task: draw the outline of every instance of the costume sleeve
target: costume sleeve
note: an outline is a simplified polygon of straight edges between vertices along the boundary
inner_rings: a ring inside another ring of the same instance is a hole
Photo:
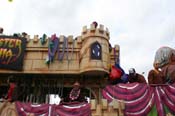
[[[149,84],[153,84],[153,78],[154,78],[153,74],[153,70],[151,70],[148,75],[148,82]]]
[[[7,94],[7,98],[10,102],[12,98],[13,89],[14,88],[10,87]]]
[[[146,81],[143,75],[138,75],[140,76],[139,80],[140,78],[140,83],[145,83],[146,85]]]

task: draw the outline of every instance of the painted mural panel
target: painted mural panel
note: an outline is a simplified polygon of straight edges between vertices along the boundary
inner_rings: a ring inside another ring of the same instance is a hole
[[[18,70],[22,70],[24,56],[26,45],[26,39],[24,38],[9,36],[0,36],[0,69],[5,69]]]

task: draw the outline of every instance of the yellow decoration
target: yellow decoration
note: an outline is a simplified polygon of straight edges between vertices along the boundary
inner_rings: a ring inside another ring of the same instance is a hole
[[[12,2],[14,0],[9,0],[7,1]]]

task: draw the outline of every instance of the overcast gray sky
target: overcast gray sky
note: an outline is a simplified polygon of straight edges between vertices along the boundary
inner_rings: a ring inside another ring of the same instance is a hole
[[[109,29],[110,33],[110,42],[113,47],[116,43],[120,45],[121,54],[121,65],[127,73],[129,68],[134,67],[136,71],[140,73],[145,72],[144,76],[147,77],[147,72],[151,69],[154,58],[155,53],[157,49],[163,46],[175,47],[175,0],[13,0],[13,2],[8,2],[8,0],[0,0],[0,27],[5,27],[5,34],[11,34],[17,32],[26,32],[31,35],[38,34],[41,36],[44,32],[49,36],[54,33],[58,35],[74,35],[74,37],[81,35],[82,27],[85,25],[90,25],[91,21],[96,21],[100,24],[102,24]]]

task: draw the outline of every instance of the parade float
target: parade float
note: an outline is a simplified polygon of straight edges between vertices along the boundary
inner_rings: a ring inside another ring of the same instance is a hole
[[[55,33],[50,37],[44,34],[40,37],[36,34],[33,38],[26,34],[20,35],[16,34],[15,36],[1,35],[0,40],[0,97],[3,98],[7,92],[8,87],[7,82],[7,78],[11,75],[13,75],[18,83],[18,87],[20,88],[18,100],[14,102],[10,102],[2,101],[0,104],[0,115],[3,116],[58,116],[56,115],[65,116],[117,116],[115,115],[122,116],[126,115],[129,116],[142,116],[155,114],[164,116],[168,111],[173,115],[175,112],[175,94],[174,96],[175,85],[155,86],[150,86],[146,84],[133,83],[131,84],[121,84],[111,85],[108,83],[110,70],[112,66],[120,61],[120,49],[119,45],[111,46],[109,41],[110,35],[109,30],[102,25],[97,26],[91,23],[90,27],[84,26],[81,35],[76,37],[61,35],[57,36]],[[88,102],[77,103],[59,104],[61,98],[65,98],[71,89],[73,84],[77,80],[83,89],[83,93],[84,97],[89,98]],[[54,99],[57,99],[53,102],[50,102]],[[51,96],[55,96],[52,99]]]

